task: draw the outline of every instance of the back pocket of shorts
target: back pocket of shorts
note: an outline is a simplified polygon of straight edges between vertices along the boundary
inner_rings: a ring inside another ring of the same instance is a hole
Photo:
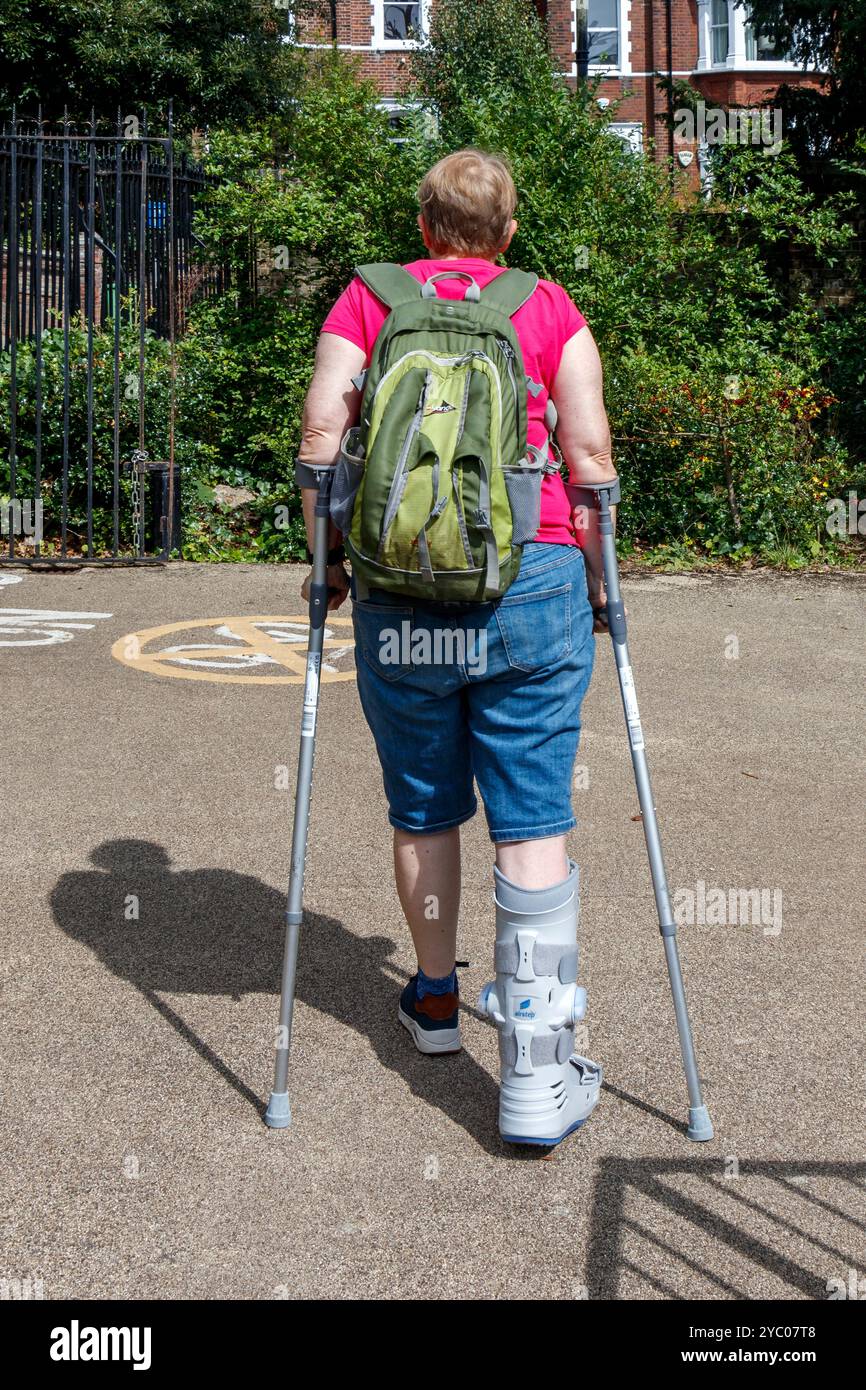
[[[373,671],[387,681],[394,682],[408,674],[412,669],[411,648],[413,611],[411,607],[399,607],[356,600],[353,605],[353,622],[357,649]]]
[[[556,663],[571,651],[571,602],[572,584],[567,584],[551,589],[504,597],[496,609],[496,617],[509,663],[515,669],[531,672]]]

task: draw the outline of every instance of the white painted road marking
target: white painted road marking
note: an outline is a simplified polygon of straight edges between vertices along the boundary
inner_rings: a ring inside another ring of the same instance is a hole
[[[37,646],[52,646],[72,640],[77,632],[91,630],[97,621],[111,618],[113,614],[105,612],[85,612],[44,609],[24,609],[0,608],[0,647]]]

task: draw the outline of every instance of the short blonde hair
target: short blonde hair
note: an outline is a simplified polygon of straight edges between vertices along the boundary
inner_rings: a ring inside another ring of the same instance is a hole
[[[443,157],[425,175],[418,189],[418,201],[434,252],[452,252],[489,256],[498,253],[506,239],[517,202],[517,193],[508,164],[503,158],[474,148],[466,148]]]

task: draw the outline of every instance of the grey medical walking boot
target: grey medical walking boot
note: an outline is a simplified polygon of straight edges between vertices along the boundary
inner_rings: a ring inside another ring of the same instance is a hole
[[[578,868],[571,860],[569,876],[563,883],[539,891],[520,888],[494,868],[496,913],[495,980],[483,988],[477,1007],[494,1021],[498,1029],[501,1072],[499,1126],[503,1139],[516,1143],[553,1146],[582,1125],[598,1102],[602,1077],[601,1066],[574,1054],[573,1025],[584,1017],[587,993],[577,983]]]

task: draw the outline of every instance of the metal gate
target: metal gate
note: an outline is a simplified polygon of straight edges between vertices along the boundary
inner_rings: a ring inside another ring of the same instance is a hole
[[[149,135],[146,116],[118,118],[113,133],[101,134],[94,118],[85,133],[71,131],[68,122],[53,131],[46,122],[11,122],[0,137],[0,370],[6,437],[0,459],[0,563],[131,563],[165,559],[180,546],[180,489],[175,457],[176,342],[192,300],[222,292],[229,280],[227,268],[197,261],[193,217],[195,199],[209,183],[202,169],[184,154],[177,158],[170,111],[164,136]],[[161,371],[160,400],[148,410],[150,358]]]

